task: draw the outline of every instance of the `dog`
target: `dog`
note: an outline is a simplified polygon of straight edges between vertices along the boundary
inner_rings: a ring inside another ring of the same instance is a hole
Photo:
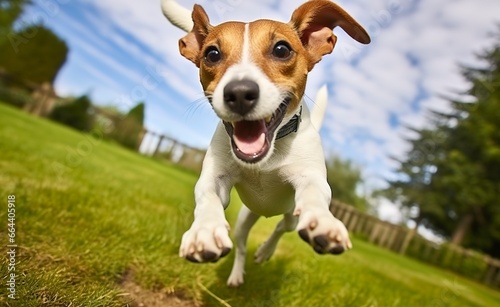
[[[288,24],[264,19],[248,23],[238,22],[226,22],[216,26],[211,25],[205,10],[199,5],[194,5],[192,13],[172,0],[162,0],[163,13],[171,23],[187,32],[179,41],[180,54],[198,67],[201,84],[208,100],[220,120],[205,156],[200,176],[195,187],[195,201],[194,220],[190,228],[182,237],[179,256],[194,262],[215,262],[229,253],[233,246],[229,233],[230,228],[223,212],[230,202],[230,190],[235,187],[244,205],[239,212],[234,233],[235,245],[235,259],[227,284],[233,287],[243,284],[247,237],[250,230],[260,216],[284,215],[268,240],[259,247],[255,255],[255,263],[262,263],[272,256],[283,233],[297,230],[301,238],[320,254],[340,254],[352,247],[346,227],[330,213],[331,191],[326,179],[326,167],[319,132],[324,113],[323,102],[311,112],[303,102],[304,93],[308,74],[322,57],[333,51],[337,39],[332,30],[339,25],[350,37],[366,45],[371,41],[368,33],[343,9],[329,0],[314,0],[304,3],[294,11]]]

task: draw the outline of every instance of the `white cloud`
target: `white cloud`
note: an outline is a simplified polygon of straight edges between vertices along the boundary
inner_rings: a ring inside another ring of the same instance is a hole
[[[404,217],[403,216],[399,208],[392,203],[388,200],[384,198],[380,198],[378,199],[377,208],[377,213],[378,215],[382,220],[397,224],[401,223],[402,222]]]

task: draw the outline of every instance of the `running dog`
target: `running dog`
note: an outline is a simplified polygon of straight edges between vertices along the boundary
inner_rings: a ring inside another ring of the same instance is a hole
[[[297,230],[301,238],[320,254],[340,254],[352,247],[346,226],[329,211],[331,191],[326,179],[326,167],[319,133],[326,102],[325,94],[316,102],[317,106],[310,112],[303,101],[304,92],[308,74],[323,56],[332,52],[337,39],[332,30],[338,26],[356,41],[367,45],[370,41],[369,34],[344,10],[329,0],[314,0],[306,2],[294,11],[288,24],[267,19],[250,22],[226,22],[216,26],[211,25],[205,10],[199,5],[195,5],[191,13],[172,0],[162,0],[163,13],[174,24],[188,33],[179,42],[180,53],[199,68],[200,81],[207,98],[220,121],[206,154],[200,177],[195,188],[195,206],[193,226],[181,237],[180,256],[194,262],[214,262],[227,255],[233,246],[224,212],[229,203],[231,190],[234,186],[244,204],[239,212],[234,235],[236,244],[235,259],[227,284],[232,287],[243,284],[247,237],[251,228],[260,216],[284,215],[271,236],[256,252],[255,261],[260,264],[271,257],[281,236],[286,232]]]

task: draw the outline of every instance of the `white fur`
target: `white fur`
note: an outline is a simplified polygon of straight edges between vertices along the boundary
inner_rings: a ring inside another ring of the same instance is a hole
[[[311,116],[311,121],[314,127],[319,131],[325,116],[328,99],[327,85],[323,85],[318,91],[316,97],[314,101],[314,108],[312,109]]]
[[[174,25],[179,28],[187,32],[191,31],[194,25],[194,24],[191,18],[191,12],[174,1],[172,0],[162,0],[161,5],[163,13],[168,20]]]

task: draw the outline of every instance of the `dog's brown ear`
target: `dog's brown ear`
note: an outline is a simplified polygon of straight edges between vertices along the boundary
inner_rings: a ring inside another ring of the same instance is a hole
[[[289,23],[298,33],[303,44],[309,53],[311,61],[309,68],[310,71],[315,64],[321,60],[322,56],[332,52],[336,42],[336,37],[332,31],[336,26],[340,26],[345,32],[360,43],[367,44],[371,41],[369,36],[362,26],[355,21],[348,13],[339,6],[328,0],[313,0],[305,3],[295,10]]]
[[[200,52],[204,41],[208,33],[212,27],[210,24],[208,16],[202,6],[195,4],[193,10],[192,15],[192,19],[194,23],[193,29],[185,36],[179,40],[179,48],[181,55],[188,59],[199,67],[200,63]]]

